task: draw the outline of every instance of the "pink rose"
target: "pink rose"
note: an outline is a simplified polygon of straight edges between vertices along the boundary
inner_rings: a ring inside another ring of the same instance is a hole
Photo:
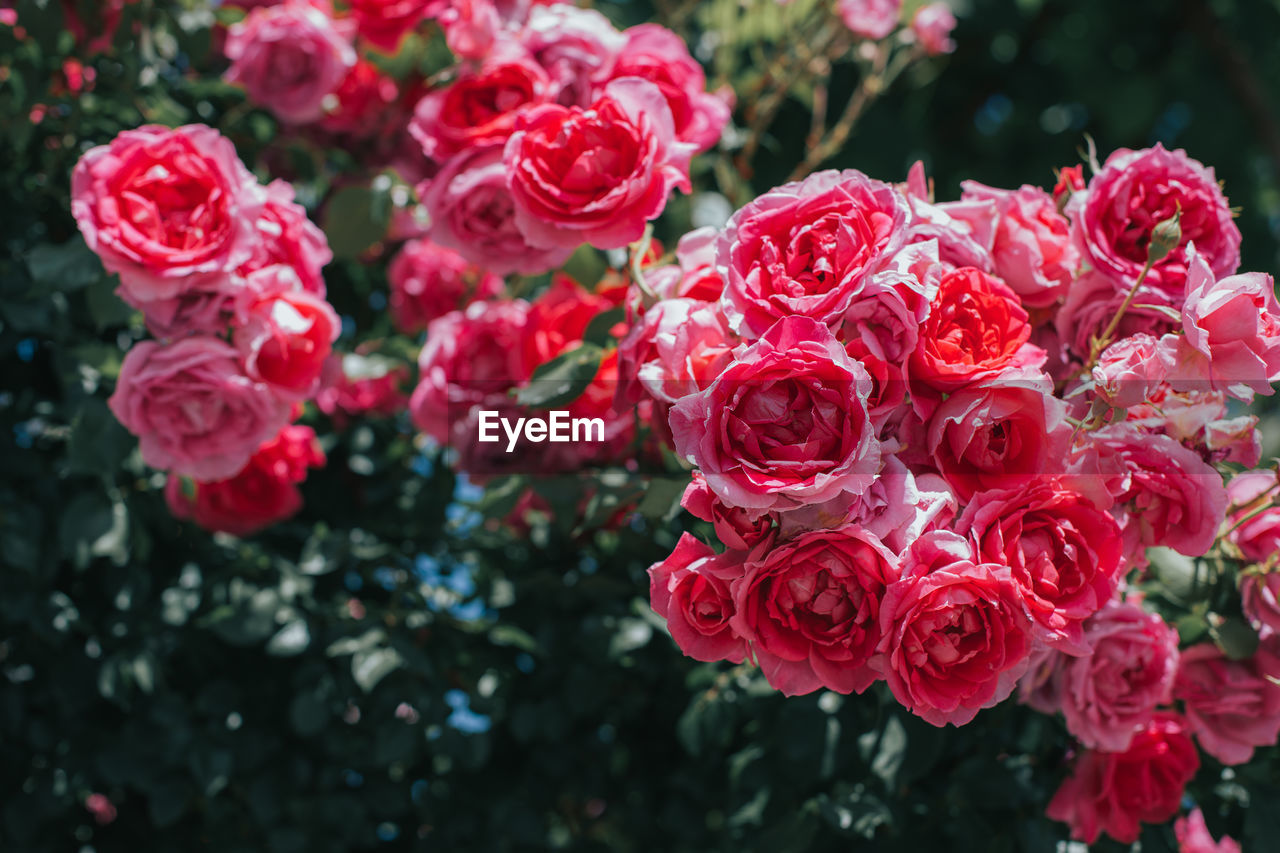
[[[730,554],[718,555],[688,533],[683,533],[671,556],[649,568],[651,606],[655,613],[666,620],[672,637],[687,656],[702,661],[728,660],[740,664],[745,656],[745,643],[732,626],[734,603],[730,593],[730,582],[742,573],[741,559]]]
[[[176,518],[190,519],[206,530],[227,532],[239,536],[247,536],[293,516],[303,507],[303,500],[297,485],[306,479],[308,468],[322,467],[327,460],[311,427],[291,425],[283,428],[277,436],[260,447],[241,471],[231,478],[209,482],[185,482],[182,477],[170,476],[166,484],[165,497],[171,512]]]
[[[443,161],[456,154],[489,144],[502,144],[511,136],[519,118],[535,106],[548,103],[553,95],[551,82],[546,73],[523,47],[512,41],[502,40],[477,70],[463,73],[447,86],[430,90],[418,103],[408,130],[428,158]]]
[[[143,460],[150,466],[203,480],[223,480],[237,473],[262,443],[276,434],[289,420],[290,408],[264,384],[252,380],[243,373],[236,350],[220,339],[195,335],[164,346],[148,340],[134,344],[124,358],[117,384],[108,404],[119,421],[139,438]]]
[[[588,107],[594,99],[594,94],[612,75],[616,56],[626,43],[626,37],[615,29],[604,15],[593,9],[583,9],[565,2],[549,6],[537,6],[530,10],[529,17],[518,37],[520,41],[538,63],[546,70],[556,92],[555,100],[562,105]]]
[[[960,498],[966,502],[977,490],[1015,488],[1037,477],[1065,472],[1065,454],[1071,431],[1062,401],[1053,397],[1047,383],[1035,380],[1002,379],[989,384],[970,387],[954,393],[933,412],[927,424],[924,448],[931,456],[939,471]]]
[[[1138,840],[1142,823],[1164,823],[1178,811],[1186,786],[1194,777],[1200,765],[1199,757],[1183,719],[1174,712],[1161,712],[1135,735],[1127,751],[1116,753],[1088,750],[1078,758],[1070,776],[1056,792],[1046,811],[1047,817],[1070,824],[1072,838],[1093,844],[1103,832],[1126,845]]]
[[[1158,706],[1169,703],[1178,665],[1178,634],[1156,614],[1147,612],[1132,602],[1112,602],[1084,624],[1084,643],[1092,651],[1084,657],[1059,656],[1054,676],[1068,730],[1086,746],[1113,752],[1126,750],[1136,731],[1149,724]]]
[[[1203,814],[1197,807],[1185,817],[1178,818],[1174,825],[1175,836],[1179,846],[1179,853],[1241,853],[1241,846],[1229,836],[1224,835],[1219,841],[1215,842],[1207,827]]]
[[[1098,430],[1089,436],[1089,448],[1099,456],[1099,469],[1106,489],[1116,504],[1114,511],[1124,530],[1129,551],[1156,545],[1168,547],[1188,556],[1204,555],[1212,546],[1227,506],[1227,495],[1220,475],[1196,454],[1168,436],[1145,433],[1128,424],[1119,424]]]
[[[473,149],[450,159],[436,177],[418,188],[431,219],[430,239],[439,245],[452,249],[474,264],[499,275],[514,273],[525,275],[539,274],[564,264],[573,248],[536,248],[530,245],[516,223],[514,204],[507,186],[507,174],[501,144]]]
[[[1182,652],[1173,696],[1183,703],[1188,724],[1202,748],[1226,765],[1244,764],[1252,758],[1255,747],[1272,747],[1280,736],[1280,686],[1273,679],[1280,677],[1280,659],[1275,641],[1264,641],[1249,660],[1229,660],[1214,643],[1200,643]]]
[[[676,246],[676,257],[682,276],[675,291],[670,296],[686,297],[708,302],[718,302],[724,288],[724,281],[716,267],[715,255],[719,232],[709,226],[693,230],[681,237]]]
[[[956,42],[949,36],[958,23],[948,4],[943,2],[934,2],[919,8],[911,20],[911,28],[917,40],[927,55],[934,56],[950,53],[956,49]]]
[[[717,538],[730,550],[749,551],[774,533],[774,515],[767,512],[756,512],[723,504],[708,487],[704,475],[694,470],[691,483],[682,495],[681,506],[697,518],[712,523]]]
[[[1066,210],[1072,221],[1072,234],[1086,264],[1110,280],[1116,294],[1127,294],[1147,262],[1148,246],[1156,225],[1180,211],[1181,245],[1155,264],[1145,280],[1138,300],[1177,307],[1182,303],[1188,263],[1187,246],[1193,242],[1216,277],[1234,274],[1240,262],[1241,235],[1233,221],[1231,211],[1213,172],[1181,150],[1169,151],[1159,144],[1152,148],[1135,151],[1120,148],[1108,158],[1102,170],[1093,177],[1085,191],[1074,194]]]
[[[1158,340],[1150,335],[1137,333],[1129,337],[1118,340],[1103,351],[1092,371],[1095,393],[1111,406],[1125,408],[1136,406],[1147,401],[1168,375],[1168,365],[1161,357]]]
[[[266,186],[266,200],[256,224],[257,238],[253,254],[248,261],[239,267],[238,272],[242,277],[267,266],[282,265],[291,268],[298,278],[303,289],[319,297],[324,297],[326,293],[322,270],[333,258],[324,232],[308,219],[305,208],[294,202],[294,187],[286,181],[277,180]]]
[[[523,299],[487,302],[474,302],[463,311],[453,311],[429,323],[426,344],[419,355],[419,383],[411,398],[410,411],[416,426],[443,444],[450,441],[452,424],[460,423],[473,407],[481,405],[497,410],[513,407],[508,392],[527,380],[532,371],[524,356],[524,342],[529,306]],[[477,433],[471,431],[471,442]]]
[[[1244,471],[1233,477],[1225,487],[1231,505],[1237,508],[1227,520],[1231,531],[1226,538],[1240,549],[1242,556],[1250,562],[1266,563],[1280,551],[1280,506],[1275,506],[1280,490],[1276,472],[1271,470]]]
[[[999,280],[973,267],[962,267],[942,276],[928,316],[920,326],[918,345],[910,360],[909,375],[912,382],[937,391],[953,391],[976,382],[993,378],[1014,368],[1037,367],[1044,362],[1044,354],[1027,344],[1031,331],[1028,316],[1015,293]]]
[[[406,243],[395,256],[388,268],[391,313],[397,329],[407,334],[414,334],[425,329],[431,321],[451,311],[464,307],[473,301],[497,297],[503,290],[502,279],[471,264],[458,253],[423,239],[415,239]]]
[[[1037,639],[1070,654],[1088,653],[1082,624],[1110,600],[1121,577],[1121,529],[1110,515],[1059,481],[1035,480],[1014,491],[976,493],[956,524],[973,540],[980,560],[1010,567],[1034,626]]]
[[[110,144],[91,149],[78,162],[72,174],[72,212],[89,247],[98,254],[107,270],[120,276],[119,296],[135,308],[177,299],[186,293],[230,294],[239,287],[231,278],[236,269],[251,257],[257,237],[253,225],[262,212],[264,200],[260,186],[238,158],[230,141],[208,126],[192,125],[173,129],[150,126],[120,133]],[[177,310],[154,311],[169,321]]]
[[[620,248],[641,238],[647,222],[661,213],[673,188],[689,191],[690,146],[676,140],[670,110],[659,88],[639,78],[624,78],[612,80],[589,110],[550,104],[523,113],[503,152],[517,224],[530,243],[537,246],[573,248],[584,242],[599,248]]]
[[[354,418],[365,416],[389,417],[405,410],[409,399],[400,389],[408,378],[409,371],[406,366],[381,359],[349,353],[339,359],[337,355],[331,356],[332,372],[326,370],[324,386],[315,396],[316,406],[334,421],[336,427],[342,429]]]
[[[637,382],[653,399],[674,403],[684,396],[707,388],[733,360],[733,349],[737,343],[717,305],[689,299],[662,300],[652,307],[619,345],[620,369],[626,371],[622,382],[629,383],[633,371]]]
[[[973,181],[964,181],[963,198],[991,200],[996,206],[999,216],[991,252],[995,272],[1020,298],[1023,305],[1034,308],[1050,307],[1060,299],[1078,271],[1081,255],[1070,239],[1069,222],[1058,210],[1053,198],[1040,188],[1026,185],[1016,190],[1004,190],[988,187]],[[943,4],[923,7],[917,14],[916,22],[930,9]]]
[[[341,329],[341,322],[332,307],[325,300],[303,290],[296,276],[288,267],[269,267],[250,275],[251,288],[260,295],[247,301],[240,311],[232,340],[244,359],[245,371],[250,378],[266,383],[279,395],[290,400],[308,399],[319,387],[321,374]]]
[[[271,110],[281,121],[294,124],[312,122],[324,116],[324,98],[337,90],[357,59],[346,22],[335,20],[327,0],[286,0],[278,5],[254,9],[246,18],[230,27],[224,50],[231,64],[225,75],[227,82],[244,84],[250,100]]]
[[[784,510],[829,500],[844,493],[861,494],[872,484],[880,465],[880,449],[865,408],[870,381],[864,369],[850,359],[826,327],[804,316],[782,319],[757,342],[742,349],[709,388],[682,398],[671,411],[670,422],[677,452],[700,467],[710,487],[725,504],[751,509]]]
[[[1254,393],[1273,394],[1271,383],[1280,379],[1280,305],[1277,301],[1273,277],[1260,273],[1250,273],[1225,277],[1217,281],[1201,253],[1187,247],[1186,300],[1182,309],[1185,338],[1176,338],[1171,384],[1177,389],[1204,387],[1203,380],[1211,387],[1245,401],[1252,400]]]
[[[730,104],[720,95],[707,92],[705,74],[700,64],[691,57],[682,37],[658,24],[646,23],[625,30],[626,41],[617,55],[612,77],[639,77],[657,85],[665,97],[672,113],[676,137],[682,142],[691,144],[697,153],[705,152],[716,145],[730,117]]]
[[[399,88],[395,79],[381,71],[373,62],[359,57],[341,83],[332,93],[333,105],[326,99],[324,117],[319,120],[319,127],[330,133],[348,136],[360,140],[373,139],[393,130],[394,125],[400,122]]]
[[[971,721],[981,708],[991,707],[1008,696],[1027,666],[1031,643],[1030,628],[1008,569],[995,564],[977,563],[970,543],[952,532],[936,530],[921,535],[904,553],[902,578],[888,587],[880,612],[881,641],[878,650],[884,657],[883,674],[895,698],[908,710],[935,726],[963,725]]]
[[[732,327],[746,338],[760,336],[780,317],[802,315],[828,325],[838,324],[867,277],[888,267],[903,242],[907,208],[904,197],[893,188],[854,170],[827,170],[767,192],[736,212],[723,230],[717,249],[717,264],[726,281],[723,303]]]
[[[881,638],[881,603],[886,587],[899,577],[898,559],[873,535],[852,524],[832,529],[815,530],[770,548],[756,549],[748,558],[743,576],[732,584],[735,612],[729,623],[748,643],[768,682],[786,695],[800,695],[824,687],[842,693],[862,692],[880,677],[871,662]]]
[[[1091,353],[1092,339],[1100,335],[1115,315],[1126,295],[1118,293],[1110,279],[1097,272],[1089,271],[1084,273],[1069,286],[1065,300],[1053,321],[1065,350],[1064,356],[1083,363]],[[1116,340],[1140,334],[1158,337],[1173,329],[1174,325],[1167,317],[1153,310],[1142,308],[1140,302],[1127,309],[1112,335]]]
[[[837,12],[848,29],[859,37],[876,40],[885,38],[897,27],[902,7],[902,0],[837,0]]]

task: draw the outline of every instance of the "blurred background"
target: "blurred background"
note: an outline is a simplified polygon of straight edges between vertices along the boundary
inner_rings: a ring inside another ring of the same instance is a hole
[[[493,523],[519,496],[459,479],[417,443],[405,416],[342,423],[308,415],[325,434],[329,465],[307,480],[302,514],[249,540],[209,534],[169,517],[161,492],[164,477],[146,468],[104,402],[135,324],[92,255],[74,247],[67,178],[80,153],[129,126],[205,121],[223,128],[250,162],[260,154],[296,181],[341,256],[325,273],[351,345],[385,336],[385,262],[365,244],[338,250],[355,225],[321,173],[359,176],[359,156],[337,152],[304,164],[269,151],[276,127],[216,77],[209,4],[144,1],[128,10],[108,49],[90,53],[52,0],[6,2],[22,29],[0,23],[0,616],[0,851],[174,851],[712,851],[891,850],[1056,851],[1066,832],[1042,814],[1065,769],[1062,724],[1006,703],[961,730],[929,728],[880,695],[780,697],[747,669],[698,664],[681,656],[648,608],[646,568],[695,522],[670,510],[682,484],[655,480],[635,511],[601,479],[546,482],[554,513],[521,527]],[[897,181],[921,158],[945,200],[968,178],[1001,187],[1053,183],[1055,169],[1080,161],[1089,134],[1100,153],[1164,142],[1215,168],[1240,216],[1245,270],[1280,269],[1280,1],[1269,0],[957,0],[956,52],[911,68],[866,114],[830,164]],[[750,88],[753,43],[787,43],[768,0],[614,4],[595,4],[621,27],[652,19],[679,26],[715,79]],[[1227,830],[1252,851],[1280,846],[1280,764],[1273,748],[1233,777],[1207,765],[1193,790],[1216,835]],[[802,158],[813,96],[799,83],[764,136],[740,192],[759,192],[782,181]],[[836,67],[829,100],[842,104],[857,82],[853,69]],[[96,72],[92,90],[68,86],[68,58]],[[1144,833],[1142,851],[1174,850],[1168,828]]]

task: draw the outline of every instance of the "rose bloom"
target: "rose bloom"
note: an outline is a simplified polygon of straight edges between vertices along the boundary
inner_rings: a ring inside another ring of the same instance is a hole
[[[251,286],[261,294],[248,301],[239,313],[239,323],[233,332],[233,343],[241,353],[248,376],[271,386],[274,391],[287,399],[300,400],[309,397],[318,387],[322,371],[341,330],[341,322],[331,306],[325,300],[303,290],[294,274],[286,267],[270,267],[250,275]]]
[[[626,41],[617,55],[612,74],[614,78],[639,77],[657,85],[665,97],[672,113],[676,137],[681,141],[693,145],[696,153],[706,152],[717,144],[730,117],[730,104],[720,95],[707,92],[705,73],[700,63],[693,59],[681,37],[663,26],[649,23],[637,25],[625,31]]]
[[[886,37],[897,27],[902,7],[902,0],[837,0],[837,12],[848,29],[856,35],[863,38],[878,40]]]
[[[1026,185],[1016,190],[1004,190],[988,187],[973,181],[962,183],[964,199],[988,199],[995,204],[1000,217],[996,230],[991,252],[995,272],[1019,297],[1023,305],[1034,308],[1050,307],[1062,297],[1079,268],[1080,254],[1070,239],[1069,222],[1059,211],[1052,197],[1040,188]],[[917,20],[929,7],[924,7],[917,15]]]
[[[1086,746],[1116,752],[1126,750],[1136,730],[1149,723],[1158,706],[1169,703],[1178,665],[1178,634],[1156,614],[1147,612],[1133,602],[1112,602],[1087,621],[1084,627],[1084,643],[1093,650],[1084,657],[1059,657],[1054,676],[1068,730]]]
[[[1072,838],[1091,844],[1104,832],[1121,843],[1130,844],[1139,838],[1142,822],[1157,824],[1169,820],[1178,810],[1186,787],[1199,769],[1199,757],[1183,719],[1174,712],[1160,712],[1137,733],[1128,749],[1118,753],[1087,750],[1078,758],[1070,776],[1056,792],[1046,811],[1047,817],[1070,824]]]
[[[910,360],[909,375],[912,382],[940,391],[952,391],[978,381],[994,377],[1013,367],[1037,366],[1043,362],[1043,353],[1026,345],[1031,333],[1028,317],[1016,294],[999,280],[975,268],[965,267],[943,275],[929,315],[919,330],[919,343]]]
[[[396,53],[404,37],[424,21],[436,17],[447,3],[442,0],[346,0],[357,23],[359,35],[377,49],[390,54]]]
[[[1064,303],[1059,309],[1053,322],[1064,349],[1064,357],[1083,364],[1091,353],[1092,339],[1099,336],[1115,315],[1125,298],[1125,294],[1117,293],[1110,279],[1095,271],[1086,271],[1068,287]],[[1127,309],[1112,336],[1118,340],[1142,334],[1158,337],[1173,329],[1174,325],[1169,318],[1151,309],[1142,308],[1140,301]]]
[[[1128,293],[1147,261],[1148,248],[1155,226],[1180,211],[1181,244],[1155,265],[1145,279],[1138,301],[1154,301],[1176,307],[1181,304],[1187,275],[1187,246],[1193,242],[1217,278],[1233,274],[1239,266],[1241,235],[1233,221],[1231,211],[1213,172],[1181,150],[1169,151],[1159,144],[1152,148],[1135,151],[1120,148],[1111,155],[1084,192],[1073,195],[1067,211],[1072,221],[1073,237],[1087,265],[1107,277],[1118,294]]]
[[[825,687],[840,693],[862,692],[880,677],[871,663],[881,636],[880,613],[885,590],[899,575],[898,559],[875,536],[852,524],[830,529],[814,530],[772,547],[762,546],[748,556],[743,576],[732,584],[735,612],[729,623],[746,639],[768,682],[786,695],[800,695]]]
[[[1201,253],[1188,249],[1186,299],[1182,309],[1185,338],[1176,338],[1175,359],[1170,381],[1175,389],[1211,387],[1247,402],[1252,400],[1254,393],[1273,394],[1271,383],[1280,379],[1280,305],[1277,301],[1273,277],[1260,273],[1234,275],[1217,280]]]
[[[264,384],[254,381],[243,373],[236,350],[222,340],[206,336],[192,336],[164,346],[148,340],[134,344],[124,358],[115,391],[107,402],[120,423],[139,438],[143,460],[150,466],[205,480],[223,479],[238,473],[262,442],[275,435],[288,420],[291,409]]]
[[[463,73],[449,85],[431,90],[418,102],[409,126],[410,133],[420,144],[425,155],[436,160],[444,160],[457,153],[490,143],[503,143],[511,136],[518,118],[534,106],[547,103],[553,97],[551,82],[543,68],[518,44],[504,39],[475,71]]]
[[[1226,488],[1231,505],[1239,508],[1227,519],[1231,529],[1226,538],[1238,547],[1246,560],[1257,563],[1266,563],[1280,552],[1280,507],[1274,506],[1280,494],[1280,483],[1275,472],[1270,470],[1244,471],[1230,479]]]
[[[502,145],[491,145],[460,154],[449,160],[433,179],[419,186],[419,194],[430,215],[431,225],[428,235],[433,242],[456,251],[470,262],[499,275],[514,273],[525,275],[540,274],[563,264],[574,249],[570,247],[536,248],[531,246],[516,224],[514,205],[508,188]]]
[[[1204,555],[1212,546],[1227,506],[1227,495],[1220,475],[1196,454],[1168,436],[1150,434],[1124,423],[1097,430],[1089,435],[1089,450],[1097,455],[1097,468],[1103,485],[1117,505],[1114,511],[1123,526],[1129,551],[1156,545],[1168,547],[1188,556]]]
[[[530,243],[537,246],[573,248],[584,242],[601,249],[620,248],[641,238],[647,222],[661,213],[673,188],[689,191],[690,146],[676,139],[670,110],[660,89],[641,78],[624,78],[612,80],[589,110],[550,104],[523,112],[503,152],[517,225]]]
[[[262,445],[239,473],[228,479],[209,482],[185,482],[180,477],[170,476],[166,484],[165,497],[171,512],[176,518],[189,519],[206,530],[227,532],[239,536],[247,536],[293,516],[301,509],[303,503],[297,484],[305,480],[308,468],[324,467],[325,457],[313,430],[305,426],[285,426],[276,437]]]
[[[1088,654],[1082,624],[1110,600],[1121,577],[1122,538],[1120,528],[1110,515],[1058,480],[1033,480],[1017,490],[977,493],[966,507],[956,526],[971,538],[982,561],[1009,566],[1033,622],[1038,640],[1070,654]]]
[[[828,325],[838,323],[866,278],[887,267],[904,240],[902,228],[908,214],[905,199],[892,187],[854,170],[827,170],[767,192],[736,212],[725,226],[717,248],[717,265],[726,281],[723,304],[732,328],[747,338],[761,335],[779,318],[800,314]]]
[[[880,466],[880,449],[865,408],[871,381],[862,367],[850,359],[827,328],[804,316],[782,319],[759,340],[738,352],[735,359],[706,390],[682,398],[671,411],[670,421],[677,453],[697,465],[718,497],[728,505],[752,509],[788,509],[829,500],[843,493],[860,494],[871,485]]]
[[[236,270],[240,276],[246,276],[265,267],[282,265],[291,268],[305,291],[324,298],[326,291],[322,270],[333,258],[324,232],[309,219],[304,208],[295,202],[293,186],[286,181],[277,180],[266,186],[266,199],[255,225],[257,238],[250,258]]]
[[[345,427],[351,419],[363,416],[389,417],[407,408],[408,396],[400,390],[410,374],[406,366],[388,363],[384,360],[348,353],[338,360],[336,355],[330,357],[333,370],[326,370],[324,385],[315,396],[316,406],[332,419],[339,428]]]
[[[965,725],[981,710],[1007,698],[1028,664],[1031,644],[1030,630],[1017,589],[1006,566],[976,562],[971,544],[951,531],[932,530],[918,537],[903,555],[902,577],[888,588],[880,610],[881,641],[878,650],[884,657],[883,674],[895,698],[908,710],[935,726]]]
[[[683,533],[672,554],[649,568],[651,606],[655,613],[666,620],[673,639],[687,656],[702,661],[728,660],[740,664],[745,658],[745,643],[731,625],[734,603],[730,594],[730,582],[742,573],[741,558],[728,554],[717,556],[712,549],[687,533]]]
[[[357,59],[345,22],[336,21],[326,0],[285,0],[277,5],[255,9],[244,19],[230,27],[224,49],[231,64],[225,75],[227,82],[243,84],[251,101],[266,107],[285,123],[300,124],[315,121],[323,116],[325,98],[338,89]]]
[[[504,291],[502,279],[471,264],[458,253],[421,238],[406,242],[388,266],[388,278],[390,285],[390,308],[396,327],[405,334],[415,334],[425,329],[431,321],[453,310],[462,308],[474,301],[496,297]]]
[[[632,404],[647,396],[669,403],[706,388],[733,359],[732,351],[738,340],[729,330],[726,321],[716,305],[691,299],[676,298],[661,301],[650,308],[619,344],[621,383],[619,387],[619,401]]]
[[[1086,185],[1083,175],[1084,164],[1079,164],[1072,166],[1066,166],[1057,171],[1057,180],[1051,192],[1055,202],[1060,208],[1064,207],[1072,194],[1085,189]]]
[[[943,2],[934,2],[918,9],[911,20],[911,28],[917,40],[928,56],[936,56],[954,52],[957,43],[949,36],[958,23],[948,4]]]
[[[91,149],[78,162],[71,177],[71,209],[86,243],[100,258],[107,270],[120,276],[119,296],[135,307],[174,299],[191,290],[232,292],[238,285],[231,280],[233,272],[252,255],[257,237],[254,224],[263,211],[264,197],[260,186],[238,158],[231,142],[206,125],[192,125],[171,129],[151,125],[121,133],[109,144]]]
[[[389,124],[396,113],[395,106],[400,94],[395,79],[385,74],[372,62],[360,57],[332,94],[336,104],[330,106],[326,103],[325,116],[318,122],[321,128],[331,133],[346,135],[360,139],[370,139],[387,132]]]
[[[1017,488],[1038,477],[1066,473],[1065,455],[1071,431],[1063,402],[1052,395],[1047,383],[1036,380],[1001,379],[991,383],[964,389],[953,394],[934,411],[925,427],[924,448],[957,496],[966,502],[977,490]]]
[[[1168,375],[1168,364],[1160,357],[1159,342],[1150,335],[1139,333],[1121,339],[1104,349],[1092,371],[1095,393],[1112,407],[1128,408],[1146,402],[1158,388]]]
[[[1203,814],[1197,807],[1185,817],[1178,818],[1174,825],[1175,836],[1179,846],[1179,853],[1241,853],[1241,846],[1229,836],[1224,835],[1219,841],[1215,842],[1207,827]]]
[[[453,423],[461,422],[473,407],[482,406],[496,410],[512,407],[508,392],[527,380],[532,371],[524,356],[524,341],[529,305],[525,300],[501,300],[489,302],[474,302],[462,311],[453,311],[429,323],[426,343],[419,356],[419,383],[410,400],[410,412],[417,427],[443,444],[449,442]]]
[[[582,340],[587,328],[596,316],[618,305],[625,292],[619,288],[599,292],[586,289],[566,274],[557,274],[552,280],[550,287],[538,296],[531,305],[524,340],[524,353],[526,361],[532,368],[551,360]]]
[[[748,551],[773,535],[775,516],[767,512],[756,512],[723,504],[708,487],[704,475],[694,470],[690,484],[682,495],[681,506],[696,518],[712,523],[717,537],[729,550]]]
[[[558,3],[553,5],[534,7],[518,37],[520,42],[546,71],[553,84],[556,101],[562,105],[586,107],[593,101],[595,92],[611,77],[617,55],[626,42],[625,36],[616,30],[606,17],[596,10],[579,8],[570,4]]]
[[[1270,747],[1280,738],[1280,685],[1271,679],[1280,677],[1280,659],[1275,639],[1263,642],[1249,660],[1229,660],[1214,643],[1200,643],[1182,652],[1173,696],[1182,702],[1189,727],[1204,750],[1226,765],[1244,764],[1253,757],[1255,747]]]

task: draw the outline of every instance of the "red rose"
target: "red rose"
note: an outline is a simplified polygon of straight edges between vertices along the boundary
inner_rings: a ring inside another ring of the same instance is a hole
[[[677,401],[669,417],[677,452],[701,468],[711,489],[728,505],[761,510],[786,510],[827,501],[845,494],[859,495],[871,486],[880,468],[881,450],[865,408],[871,382],[865,370],[846,353],[827,327],[808,317],[785,317],[755,343],[741,349],[709,387]]]
[[[324,300],[300,289],[287,290],[291,281],[298,289],[297,279],[287,267],[270,267],[250,275],[251,287],[260,288],[260,294],[241,311],[240,323],[233,333],[233,341],[243,356],[246,372],[252,378],[266,383],[286,399],[306,399],[317,389],[323,369],[341,329],[341,323],[333,308]],[[259,279],[267,279],[266,284],[257,284]]]
[[[682,495],[681,504],[691,515],[713,524],[716,536],[728,549],[742,551],[748,551],[771,536],[774,531],[775,515],[765,512],[753,512],[749,510],[727,506],[718,500],[706,484],[705,475],[695,470],[690,484]]]
[[[862,692],[879,677],[872,660],[881,636],[881,602],[887,586],[899,575],[898,560],[875,536],[855,525],[815,530],[773,547],[764,546],[751,553],[743,576],[732,584],[736,611],[730,623],[748,642],[768,682],[787,695],[800,695],[824,687],[841,693]]]
[[[920,328],[918,345],[910,360],[909,373],[911,381],[939,391],[952,391],[980,380],[991,378],[1014,367],[1038,366],[1043,363],[1043,353],[1027,344],[1031,331],[1027,315],[1016,294],[1001,281],[972,266],[955,270],[943,276],[929,314]]]
[[[1009,566],[1035,627],[1039,640],[1077,655],[1088,651],[1081,624],[1110,601],[1120,579],[1122,544],[1120,529],[1111,515],[1056,480],[1033,480],[1017,490],[977,493],[957,522],[957,529],[968,533],[982,561]]]
[[[1070,776],[1057,791],[1045,812],[1049,818],[1069,823],[1073,838],[1093,844],[1102,832],[1125,844],[1137,841],[1141,830],[1140,823],[1164,823],[1178,811],[1186,787],[1199,769],[1199,757],[1182,717],[1172,712],[1162,712],[1135,736],[1128,750],[1119,754],[1088,750],[1080,756]]]
[[[726,660],[739,663],[745,658],[745,644],[732,627],[733,602],[729,592],[730,580],[741,573],[741,564],[728,554],[719,556],[688,533],[683,533],[671,556],[649,568],[651,605],[655,613],[666,619],[671,636],[685,654],[697,660],[707,661]]]
[[[491,143],[502,143],[512,134],[518,117],[526,114],[532,106],[546,103],[552,96],[551,82],[546,73],[523,48],[513,42],[503,41],[488,55],[479,69],[462,75],[448,86],[430,91],[417,104],[408,129],[427,157],[438,160]]]
[[[934,726],[965,725],[981,710],[1007,698],[1026,668],[1031,645],[1030,627],[1008,568],[989,563],[976,563],[971,545],[955,533],[936,530],[920,535],[904,554],[902,577],[888,588],[880,612],[881,639],[878,650],[884,656],[883,673],[894,696],[906,708]]]
[[[689,191],[689,163],[693,147],[676,139],[670,110],[659,88],[639,78],[621,78],[608,83],[601,97],[588,109],[548,104],[524,112],[503,153],[518,227],[532,245],[569,248],[584,243],[603,249],[622,247],[642,237],[646,223],[660,215],[673,188]]]
[[[166,483],[165,496],[171,511],[176,518],[190,519],[206,530],[227,532],[240,536],[246,536],[292,516],[302,507],[302,497],[296,485],[306,479],[308,468],[323,467],[326,459],[313,430],[305,426],[291,425],[283,428],[275,438],[263,444],[239,473],[229,479],[211,482],[185,481],[173,474]]]
[[[448,4],[442,0],[346,0],[356,20],[360,36],[376,48],[388,53],[395,53],[404,37],[421,23],[437,16]]]

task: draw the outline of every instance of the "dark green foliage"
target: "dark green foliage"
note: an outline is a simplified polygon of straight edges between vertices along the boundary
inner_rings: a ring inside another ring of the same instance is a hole
[[[404,417],[338,428],[314,412],[307,419],[325,439],[330,465],[307,480],[303,515],[248,541],[209,535],[168,515],[161,485],[105,406],[125,349],[144,332],[76,233],[67,207],[69,171],[82,151],[142,122],[210,122],[232,137],[248,163],[274,139],[277,128],[207,70],[208,29],[178,26],[172,2],[130,6],[115,55],[88,60],[98,75],[93,93],[76,98],[49,90],[73,45],[55,2],[16,4],[29,40],[0,27],[0,569],[0,850],[27,853],[80,850],[170,853],[449,851],[1054,851],[1065,830],[1042,814],[1067,765],[1062,723],[1007,703],[962,729],[937,730],[903,712],[879,687],[860,697],[780,697],[750,668],[700,664],[682,657],[648,608],[646,566],[667,553],[691,518],[672,516],[683,482],[670,476],[615,489],[568,476],[538,482],[557,519],[519,536],[492,522],[513,507],[525,481],[493,480],[483,496],[418,447]],[[1267,269],[1275,262],[1279,167],[1274,138],[1280,9],[1266,3],[976,0],[957,33],[958,53],[922,70],[872,108],[834,164],[897,180],[922,156],[945,198],[967,177],[998,185],[1052,181],[1052,167],[1074,162],[1085,131],[1104,149],[1165,141],[1216,167],[1241,215],[1246,267]],[[384,231],[385,201],[362,184],[328,193],[332,170],[357,175],[359,157],[295,145],[275,167],[312,204],[342,259],[327,270],[331,299],[364,341],[408,362],[374,296],[386,293],[382,269],[358,258]],[[1232,776],[1207,758],[1192,790],[1216,835],[1229,831],[1250,850],[1275,849],[1280,800],[1274,748]],[[809,114],[798,100],[786,105],[755,165],[757,192],[782,179],[798,159]],[[574,388],[597,357],[603,324],[543,377]],[[106,794],[119,810],[115,822],[98,827],[83,805],[92,792]],[[170,39],[142,50],[127,33],[143,14]],[[1171,829],[1157,826],[1143,836],[1144,851],[1174,849]],[[646,20],[646,4],[600,4],[621,21]],[[599,528],[639,499],[640,517],[614,531]]]

